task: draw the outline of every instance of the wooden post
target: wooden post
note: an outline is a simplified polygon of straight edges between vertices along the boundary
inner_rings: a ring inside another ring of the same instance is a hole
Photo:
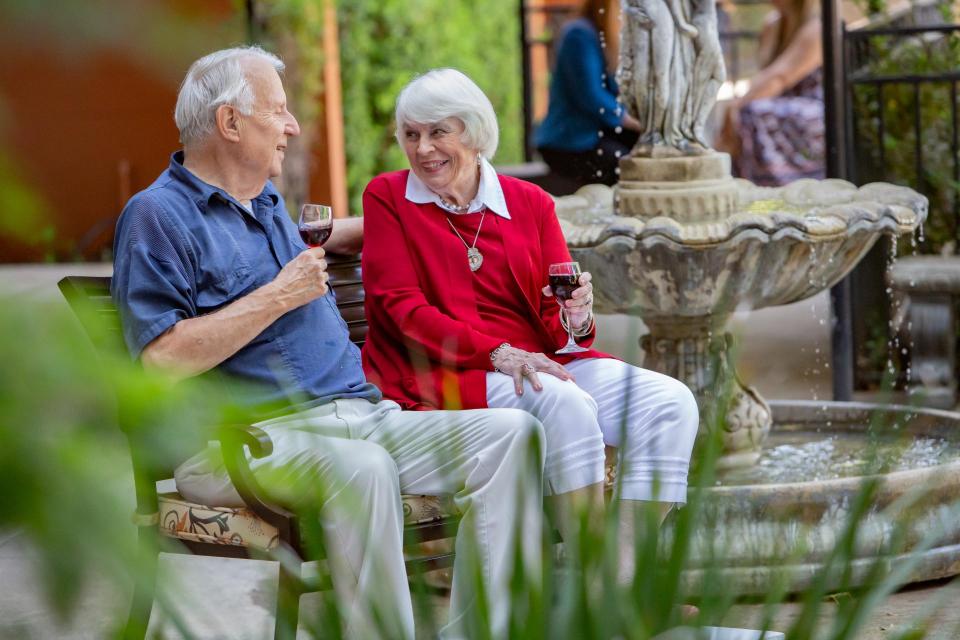
[[[336,11],[333,0],[324,0],[324,34],[322,43],[324,55],[322,108],[311,153],[312,157],[309,191],[311,200],[328,202],[333,206],[335,217],[345,217],[353,213],[348,208],[345,143],[343,129],[342,93],[340,73],[338,32]]]

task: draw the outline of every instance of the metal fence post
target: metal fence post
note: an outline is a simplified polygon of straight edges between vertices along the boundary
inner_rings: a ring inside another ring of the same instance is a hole
[[[823,62],[826,144],[826,176],[832,178],[846,178],[846,170],[844,105],[846,97],[844,82],[843,27],[839,11],[839,0],[822,0],[821,16],[823,39]],[[847,401],[852,399],[854,355],[850,278],[848,276],[831,289],[831,354],[833,378],[833,400]]]

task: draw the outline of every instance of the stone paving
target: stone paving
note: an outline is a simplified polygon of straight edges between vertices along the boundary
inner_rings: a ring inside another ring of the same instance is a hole
[[[823,365],[829,358],[828,296],[823,293],[813,299],[780,308],[737,314],[730,325],[734,334],[743,339],[739,357],[739,371],[747,383],[753,384],[768,398],[828,398],[830,394],[830,371]],[[277,569],[273,563],[164,555],[161,565],[161,580],[177,581],[181,612],[191,632],[198,638],[262,639],[271,637]],[[19,532],[0,532],[0,640],[49,639],[92,640],[106,637],[117,613],[125,610],[127,594],[110,587],[105,579],[94,579],[87,588],[75,615],[68,623],[59,623],[44,600],[29,544]],[[911,587],[886,599],[868,622],[858,640],[892,640],[919,615],[926,615],[926,608],[934,607],[927,637],[945,640],[960,639],[960,589],[944,581]],[[64,274],[109,275],[109,265],[37,265],[0,267],[0,294],[43,299],[59,299],[55,283]],[[621,316],[601,316],[598,320],[601,337],[595,346],[639,363],[636,337],[644,332],[641,322]],[[737,605],[716,625],[756,627],[762,615],[761,605]],[[771,628],[785,631],[798,614],[800,605],[789,604],[780,607]],[[835,601],[826,600],[821,612],[819,628],[828,629],[838,606]],[[158,631],[163,638],[182,637],[155,615],[151,621],[151,631]],[[300,603],[304,617],[319,609],[318,594],[309,594]],[[119,477],[117,481],[133,486],[129,478]]]

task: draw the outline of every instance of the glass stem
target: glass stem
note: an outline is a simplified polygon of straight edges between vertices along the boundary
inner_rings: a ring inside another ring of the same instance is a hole
[[[561,313],[563,313],[567,320],[566,325],[568,336],[567,347],[576,346],[575,340],[573,336],[572,325],[569,318],[566,313],[565,308],[561,306]]]

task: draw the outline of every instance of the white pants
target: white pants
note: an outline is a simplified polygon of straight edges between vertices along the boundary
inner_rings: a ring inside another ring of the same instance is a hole
[[[538,373],[543,389],[537,393],[525,378],[523,396],[516,395],[512,376],[494,372],[487,374],[487,402],[490,407],[524,409],[542,422],[546,433],[546,459],[544,471],[544,495],[563,494],[604,480],[604,444],[619,447],[618,486],[622,499],[685,503],[689,462],[699,423],[699,414],[695,398],[689,389],[676,379],[613,359],[591,358],[576,360],[564,366],[575,376],[576,381],[564,381],[545,373]]]
[[[510,585],[518,543],[528,576],[540,576],[541,506],[540,484],[544,438],[541,424],[526,412],[508,409],[462,411],[403,412],[392,400],[373,404],[363,399],[338,400],[314,409],[257,424],[272,437],[274,451],[268,458],[250,461],[254,474],[271,497],[291,508],[317,511],[324,532],[329,564],[348,637],[373,638],[380,636],[414,638],[413,613],[402,551],[403,518],[400,494],[451,495],[463,517],[457,534],[450,618],[443,637],[464,637],[477,612],[476,570],[482,572],[490,624],[496,638],[507,635]],[[177,490],[190,501],[227,506],[243,505],[225,471],[219,449],[211,446],[176,469]],[[385,623],[383,627],[373,626],[377,617]]]

